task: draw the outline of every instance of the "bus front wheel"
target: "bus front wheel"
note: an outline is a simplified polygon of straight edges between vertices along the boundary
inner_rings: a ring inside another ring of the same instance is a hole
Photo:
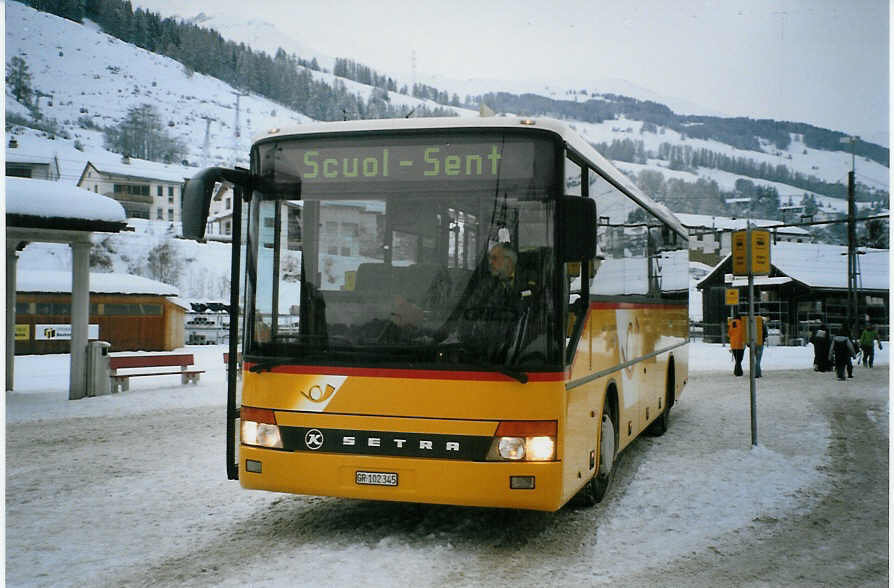
[[[603,407],[598,446],[599,454],[599,467],[595,474],[581,491],[581,497],[586,505],[594,505],[602,501],[608,490],[614,475],[617,452],[618,430],[616,424],[616,417],[611,404],[607,402]]]

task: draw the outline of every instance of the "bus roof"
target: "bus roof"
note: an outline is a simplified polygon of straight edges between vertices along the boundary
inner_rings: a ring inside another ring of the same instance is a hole
[[[655,201],[636,186],[629,178],[598,152],[575,131],[562,121],[549,118],[527,118],[511,116],[491,117],[435,117],[380,119],[326,122],[293,126],[282,129],[276,128],[254,138],[254,142],[273,139],[309,135],[414,130],[478,129],[516,129],[523,128],[545,130],[558,135],[571,150],[595,169],[607,180],[633,200],[649,210],[683,237],[688,237],[687,231],[681,222],[664,204]]]

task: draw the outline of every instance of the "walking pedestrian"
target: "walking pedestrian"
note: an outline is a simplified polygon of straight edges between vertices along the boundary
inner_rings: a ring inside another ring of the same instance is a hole
[[[842,381],[845,380],[845,370],[847,370],[849,379],[853,377],[853,368],[851,360],[855,355],[855,349],[850,339],[846,334],[846,328],[840,328],[837,333],[833,338],[829,347],[828,358],[830,362],[834,361],[835,370],[838,380]]]
[[[808,340],[814,345],[814,367],[815,371],[824,372],[830,370],[830,363],[828,357],[830,348],[829,341],[829,335],[825,325],[821,322]]]
[[[862,352],[862,365],[872,368],[874,360],[874,343],[877,343],[879,351],[882,349],[882,345],[874,326],[871,324],[867,324],[861,333],[859,341]]]
[[[735,318],[728,319],[728,335],[730,343],[730,348],[735,362],[733,374],[738,377],[743,375],[742,362],[744,356],[745,340],[745,322],[740,315]]]
[[[768,333],[767,322],[763,316],[755,316],[755,325],[756,329],[755,334],[755,345],[753,350],[755,359],[755,372],[754,377],[758,378],[762,377],[761,362],[764,346],[766,344]]]

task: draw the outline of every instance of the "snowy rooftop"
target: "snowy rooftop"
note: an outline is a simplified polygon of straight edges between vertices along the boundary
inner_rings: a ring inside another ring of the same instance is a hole
[[[815,287],[847,289],[847,248],[842,246],[819,244],[806,245],[780,242],[772,246],[771,255],[771,263],[788,276],[805,284]],[[858,287],[873,290],[889,290],[889,250],[859,248],[864,254],[857,256],[858,267],[860,274],[858,278]]]
[[[174,286],[139,276],[117,273],[91,273],[89,280],[90,292],[94,294],[147,294],[163,296],[179,296],[179,290]],[[19,271],[16,276],[16,291],[21,292],[35,292],[46,293],[51,292],[68,293],[72,292],[72,277],[70,271]]]
[[[89,161],[86,165],[91,165],[99,171],[105,174],[160,180],[169,182],[182,183],[185,179],[190,178],[198,172],[197,168],[178,165],[166,164],[133,158],[129,158],[129,163],[105,161]]]
[[[44,155],[38,155],[23,153],[15,149],[7,149],[5,156],[7,162],[20,163],[28,163],[48,165],[52,163],[54,159],[54,156]]]
[[[126,222],[124,208],[114,199],[62,183],[42,180],[6,177],[6,213],[11,214],[51,218],[60,217],[87,221]]]
[[[686,228],[710,228],[720,230],[745,230],[748,219],[697,214],[681,213],[675,213],[677,217]],[[761,227],[772,227],[784,224],[780,221],[765,219],[751,219],[752,224]],[[797,234],[810,235],[809,231],[799,227],[783,227],[778,231],[793,234]]]
[[[803,244],[779,242],[771,246],[771,265],[787,276],[810,287],[847,289],[847,247],[843,246],[820,244]],[[890,286],[889,279],[889,250],[861,248],[857,257],[859,274],[858,279],[858,288],[869,290],[888,290]],[[699,282],[699,286],[731,257],[727,256],[709,275]]]

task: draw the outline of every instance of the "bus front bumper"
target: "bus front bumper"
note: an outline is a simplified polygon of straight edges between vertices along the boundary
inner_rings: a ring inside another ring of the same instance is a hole
[[[239,480],[244,488],[290,493],[361,499],[555,511],[565,502],[561,496],[562,462],[480,462],[434,459],[331,454],[280,451],[241,445],[239,461]],[[525,487],[512,489],[511,485]]]

